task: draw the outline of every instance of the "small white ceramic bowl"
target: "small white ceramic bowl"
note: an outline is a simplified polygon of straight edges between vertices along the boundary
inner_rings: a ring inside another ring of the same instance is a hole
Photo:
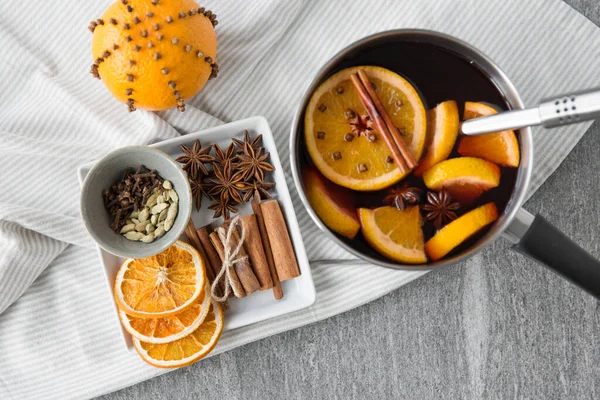
[[[167,154],[155,148],[143,146],[129,146],[112,151],[96,162],[87,175],[82,187],[80,199],[80,209],[84,224],[91,237],[97,242],[100,247],[113,254],[127,258],[143,258],[157,254],[171,246],[180,236],[184,231],[190,217],[192,209],[192,195],[187,175],[180,165]],[[143,165],[150,169],[154,169],[163,178],[171,182],[179,197],[178,214],[172,227],[165,235],[150,243],[130,241],[118,233],[114,232],[110,226],[112,219],[104,207],[102,193],[103,189],[108,188],[120,179],[125,169],[130,168],[137,169],[139,165]]]

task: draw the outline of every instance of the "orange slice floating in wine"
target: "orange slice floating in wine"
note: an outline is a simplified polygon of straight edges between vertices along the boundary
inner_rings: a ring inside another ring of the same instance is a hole
[[[470,157],[460,157],[443,161],[435,165],[423,174],[423,179],[425,184],[429,189],[436,190],[446,189],[453,198],[463,204],[467,204],[471,203],[481,196],[485,191],[499,186],[501,174],[498,166],[488,161],[482,159]]]
[[[503,166],[512,167],[519,167],[520,155],[519,144],[514,131],[510,130],[503,131],[476,136],[463,136],[459,142],[458,153],[464,156],[478,157],[495,163]],[[497,110],[490,106],[482,103],[466,102],[465,107],[464,120],[496,114]]]
[[[463,215],[442,228],[425,244],[425,249],[429,257],[434,261],[441,259],[462,243],[474,235],[487,225],[497,220],[498,216],[498,211],[496,205],[492,202],[477,208]]]

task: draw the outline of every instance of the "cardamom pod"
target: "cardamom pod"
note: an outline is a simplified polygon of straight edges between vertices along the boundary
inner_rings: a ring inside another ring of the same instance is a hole
[[[155,237],[156,236],[152,233],[149,234],[142,237],[141,241],[145,243],[149,243],[153,241],[154,241]]]
[[[138,209],[137,211],[133,211],[129,216],[128,218],[137,218],[139,215],[140,211]]]
[[[173,189],[170,189],[169,191],[169,195],[170,199],[174,201],[176,203],[178,203],[178,199],[179,200],[177,192]]]
[[[135,228],[135,224],[129,223],[125,225],[124,225],[121,230],[120,232],[121,234],[125,234],[125,233],[133,231]]]
[[[139,216],[138,218],[141,224],[142,223],[147,222],[149,217],[149,210],[146,206],[139,214]]]
[[[155,231],[155,226],[150,223],[146,225],[145,229],[146,233],[151,233]]]
[[[151,214],[158,214],[169,207],[169,204],[165,203],[161,203],[156,205],[151,209]]]
[[[131,224],[132,223],[136,225],[140,223],[140,221],[136,218],[132,218],[131,220]]]
[[[138,232],[144,232],[146,227],[146,224],[140,222],[140,223],[135,226],[135,230]]]
[[[158,221],[159,223],[165,220],[167,216],[167,210],[165,209],[159,214]]]
[[[161,204],[165,202],[164,197],[162,194],[160,194],[157,199],[157,204]]]
[[[159,194],[158,190],[154,189],[152,193],[148,198],[145,205],[150,208],[151,208],[155,205],[156,205]]]
[[[138,241],[142,239],[145,235],[139,232],[133,231],[129,232],[127,232],[124,236],[126,239],[134,241]]]
[[[169,231],[172,227],[174,222],[174,219],[170,220],[167,218],[164,222],[164,227],[165,231]]]
[[[169,203],[170,201],[169,191],[168,190],[164,190],[162,195],[165,202]]]
[[[165,231],[164,226],[158,226],[154,232],[155,239],[163,236],[166,232],[166,229]]]
[[[170,181],[166,180],[165,180],[162,185],[164,189],[172,189],[172,185]]]
[[[150,218],[150,220],[151,224],[156,226],[156,225],[158,222],[158,216],[156,215],[152,215]]]
[[[132,220],[133,219],[127,219],[126,221],[126,225],[134,224],[132,225],[136,226],[135,225]]]

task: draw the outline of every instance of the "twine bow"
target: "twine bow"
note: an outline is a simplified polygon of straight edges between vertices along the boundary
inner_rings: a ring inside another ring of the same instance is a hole
[[[227,229],[220,227],[216,230],[224,248],[224,252],[222,266],[211,287],[211,294],[214,300],[218,302],[225,302],[228,298],[231,292],[232,284],[231,271],[235,264],[246,260],[248,256],[239,256],[242,247],[245,239],[246,232],[243,220],[237,215],[230,223]],[[238,243],[232,243],[234,240],[232,236],[238,225],[240,228],[240,237]],[[222,284],[223,290],[222,296],[217,295]]]

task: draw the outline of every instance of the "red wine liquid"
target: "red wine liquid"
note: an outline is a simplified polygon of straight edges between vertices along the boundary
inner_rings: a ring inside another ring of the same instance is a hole
[[[505,110],[510,108],[505,98],[490,78],[473,63],[458,54],[434,45],[425,43],[392,41],[394,42],[379,44],[349,54],[331,72],[329,76],[340,70],[353,66],[366,65],[376,65],[392,70],[411,82],[420,94],[427,110],[433,108],[438,104],[447,100],[456,100],[462,121],[465,101],[485,102],[500,110]],[[483,204],[493,201],[502,215],[514,189],[517,176],[517,168],[501,168],[501,181],[499,186],[486,192],[473,204],[459,211],[459,216]],[[374,208],[384,206],[383,199],[387,193],[387,189],[374,192],[364,192],[352,191],[357,207]],[[356,238],[351,240],[338,235],[339,238],[354,248],[375,258],[385,260],[385,258],[372,250],[359,232]],[[453,251],[449,256],[459,253],[476,243],[489,229],[488,227]],[[422,204],[427,190],[420,178],[411,175],[402,181],[423,189]],[[434,235],[436,229],[427,221],[423,227],[426,241]],[[301,164],[311,163],[305,151]],[[458,157],[456,150],[458,139],[450,158]]]

